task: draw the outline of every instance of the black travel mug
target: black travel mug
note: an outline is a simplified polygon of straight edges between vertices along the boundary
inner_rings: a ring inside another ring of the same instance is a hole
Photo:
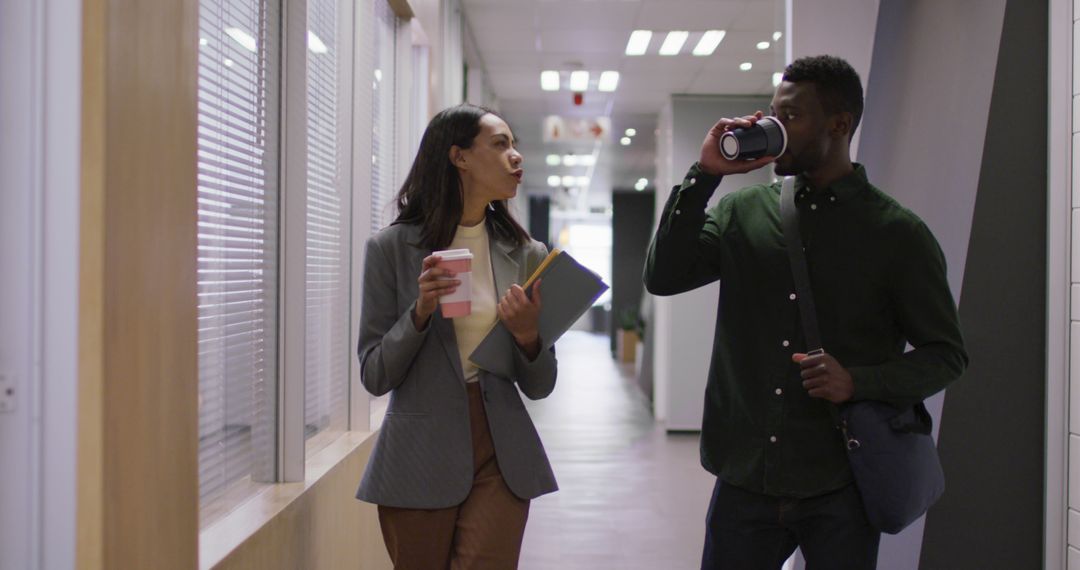
[[[740,128],[725,132],[721,136],[719,144],[722,155],[729,160],[752,160],[767,156],[779,157],[786,149],[787,139],[786,131],[781,122],[775,117],[769,116],[760,119],[749,128]]]

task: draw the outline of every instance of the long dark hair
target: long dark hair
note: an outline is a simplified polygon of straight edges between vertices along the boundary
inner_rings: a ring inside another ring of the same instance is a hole
[[[464,204],[463,189],[459,172],[449,157],[451,147],[455,145],[463,149],[470,148],[481,129],[480,120],[486,114],[499,115],[488,109],[465,103],[444,110],[436,115],[425,130],[416,158],[397,196],[398,215],[393,224],[412,223],[421,225],[420,246],[434,250],[444,249],[452,242],[463,213]],[[513,219],[505,200],[491,201],[491,209],[486,213],[485,222],[488,229],[496,238],[521,246],[530,240],[528,233]]]

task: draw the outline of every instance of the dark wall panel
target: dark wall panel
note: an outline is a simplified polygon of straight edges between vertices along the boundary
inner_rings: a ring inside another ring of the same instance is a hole
[[[551,200],[550,196],[544,195],[529,195],[528,224],[529,234],[535,239],[545,244],[550,248],[551,241],[550,234],[550,208]]]
[[[615,350],[616,334],[620,321],[620,315],[627,309],[638,310],[644,292],[642,276],[647,251],[653,228],[655,192],[614,192],[612,196],[612,236],[613,241],[612,264],[612,304],[611,349]],[[646,388],[646,394],[651,397],[651,385]]]
[[[1042,568],[1043,553],[1043,496],[1044,492],[1046,239],[1047,4],[1028,0],[1009,0],[1006,8],[961,296],[960,315],[972,363],[964,379],[949,390],[945,400],[938,444],[948,481],[946,495],[927,517],[920,568],[927,570]]]

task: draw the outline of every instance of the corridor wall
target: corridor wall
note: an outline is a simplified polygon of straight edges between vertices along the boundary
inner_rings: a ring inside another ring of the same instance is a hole
[[[957,301],[971,364],[963,378],[928,404],[939,421],[938,443],[948,483],[946,495],[927,515],[924,530],[917,525],[883,542],[879,568],[1040,568],[1043,562],[1043,519],[1045,399],[1046,207],[1046,110],[1047,4],[1014,0],[922,2],[881,1],[868,86],[860,156],[873,182],[920,216],[936,235],[947,259],[950,283]]]
[[[653,318],[650,326],[654,331],[654,409],[657,419],[662,420],[669,431],[697,431],[701,429],[704,394],[711,352],[719,291],[718,281],[673,297],[653,297]],[[751,114],[758,110],[767,111],[772,98],[756,96],[729,96],[673,95],[661,113],[658,141],[656,205],[654,231],[673,186],[680,184],[687,170],[700,156],[701,143],[708,129],[722,117],[742,116]],[[709,203],[710,208],[724,195],[745,186],[771,181],[772,169],[761,169],[752,173],[729,177],[722,181]]]

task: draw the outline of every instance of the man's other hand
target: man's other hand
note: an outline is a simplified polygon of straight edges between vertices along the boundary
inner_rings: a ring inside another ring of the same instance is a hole
[[[801,365],[802,386],[808,391],[809,396],[827,400],[835,404],[839,404],[850,400],[854,393],[854,384],[851,374],[829,353],[811,356],[801,353],[797,353],[792,356],[793,361]]]

